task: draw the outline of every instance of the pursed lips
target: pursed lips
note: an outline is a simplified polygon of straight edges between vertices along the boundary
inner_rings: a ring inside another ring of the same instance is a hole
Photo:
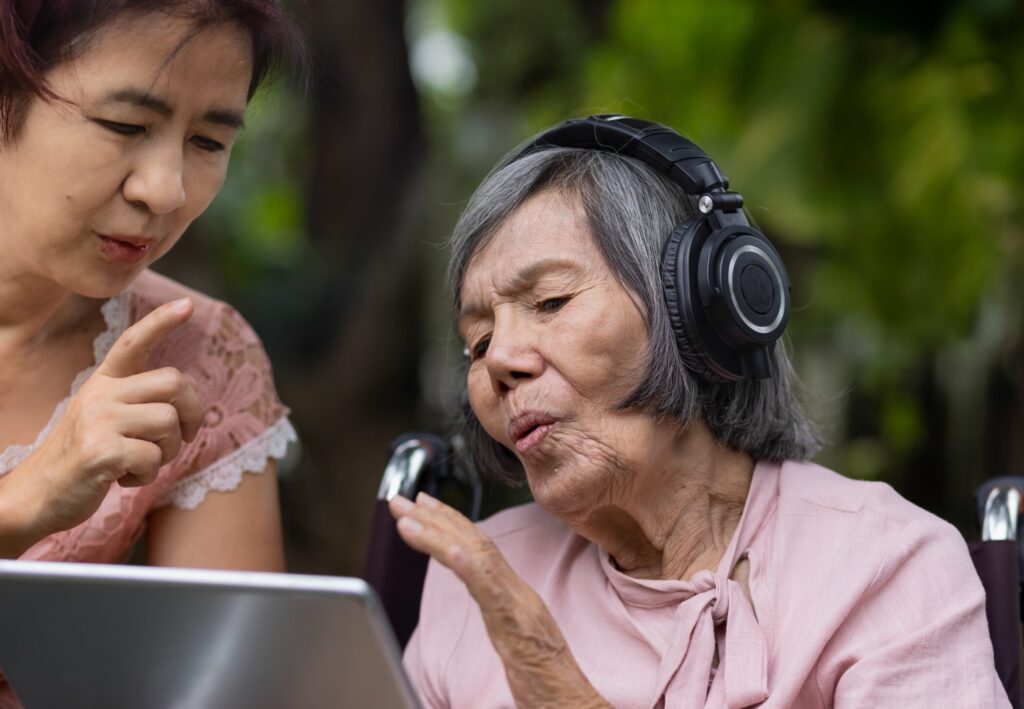
[[[547,435],[555,426],[557,419],[549,413],[541,411],[525,411],[514,416],[510,421],[508,427],[509,437],[513,442],[517,451],[521,453],[526,453],[540,445]]]
[[[140,235],[112,234],[100,233],[96,234],[102,238],[120,242],[139,248],[149,248],[156,243],[159,239],[155,237]]]
[[[144,235],[128,234],[109,234],[94,232],[100,241],[103,254],[111,261],[126,264],[133,264],[141,261],[150,250],[159,242],[158,238]]]

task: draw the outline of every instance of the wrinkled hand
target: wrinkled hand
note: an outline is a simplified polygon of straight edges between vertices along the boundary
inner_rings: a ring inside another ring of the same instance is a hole
[[[194,307],[188,298],[161,306],[123,332],[103,361],[71,400],[54,430],[28,459],[9,473],[3,481],[5,500],[20,500],[21,505],[9,504],[8,508],[23,511],[22,536],[29,545],[50,534],[78,525],[94,513],[114,482],[126,487],[147,485],[156,478],[159,468],[177,456],[183,441],[193,440],[201,424],[203,408],[193,384],[176,368],[146,371],[149,355],[162,340],[191,317]]]
[[[585,708],[610,706],[598,694],[579,668],[557,624],[539,595],[513,570],[490,538],[462,514],[425,493],[419,493],[415,503],[401,496],[391,499],[390,510],[396,519],[398,532],[410,546],[429,555],[451,570],[461,579],[480,608],[491,642],[504,663],[510,687],[519,708],[569,706]]]

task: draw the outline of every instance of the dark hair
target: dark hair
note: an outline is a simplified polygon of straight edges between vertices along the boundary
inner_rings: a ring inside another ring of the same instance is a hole
[[[0,0],[0,142],[10,140],[17,132],[29,100],[33,95],[48,99],[59,99],[46,84],[45,74],[57,66],[72,59],[81,40],[108,23],[127,13],[158,13],[191,19],[198,28],[210,23],[235,22],[250,34],[253,51],[253,73],[248,92],[249,99],[271,71],[287,64],[301,72],[305,71],[306,61],[304,46],[299,29],[278,0]]]
[[[695,420],[703,420],[720,443],[754,458],[774,462],[809,458],[821,445],[815,427],[803,411],[797,397],[798,383],[781,340],[777,343],[769,358],[771,378],[727,383],[704,381],[687,367],[676,344],[662,290],[660,272],[661,250],[674,225],[696,214],[695,200],[684,194],[682,188],[635,159],[608,152],[569,148],[551,148],[511,161],[516,151],[507,156],[476,190],[457,223],[452,236],[448,278],[456,317],[461,308],[461,288],[473,256],[493,237],[503,223],[532,196],[549,189],[581,208],[596,244],[613,274],[642,306],[649,338],[646,373],[637,388],[619,405],[622,410],[643,411],[684,428]],[[478,469],[488,476],[514,483],[523,480],[523,469],[516,456],[489,436],[464,397],[463,422],[467,447]]]

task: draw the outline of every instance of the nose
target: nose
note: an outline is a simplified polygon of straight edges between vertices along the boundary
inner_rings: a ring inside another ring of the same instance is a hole
[[[181,150],[168,149],[158,149],[155,145],[153,149],[141,155],[123,184],[122,191],[127,201],[154,214],[166,214],[172,212],[185,204],[186,196],[184,185],[184,160]]]
[[[527,325],[515,319],[510,318],[503,321],[496,321],[484,359],[494,393],[500,396],[531,380],[535,379],[543,373],[546,365],[544,358],[538,349],[536,336]]]

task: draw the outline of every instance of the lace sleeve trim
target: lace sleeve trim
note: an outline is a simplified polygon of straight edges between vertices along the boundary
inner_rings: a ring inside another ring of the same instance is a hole
[[[197,473],[177,483],[157,503],[157,507],[171,504],[179,508],[190,510],[195,509],[211,490],[223,492],[237,489],[245,472],[260,473],[266,468],[268,458],[279,460],[284,457],[289,443],[297,440],[297,434],[287,417],[282,417],[259,435],[245,442],[241,447]]]

